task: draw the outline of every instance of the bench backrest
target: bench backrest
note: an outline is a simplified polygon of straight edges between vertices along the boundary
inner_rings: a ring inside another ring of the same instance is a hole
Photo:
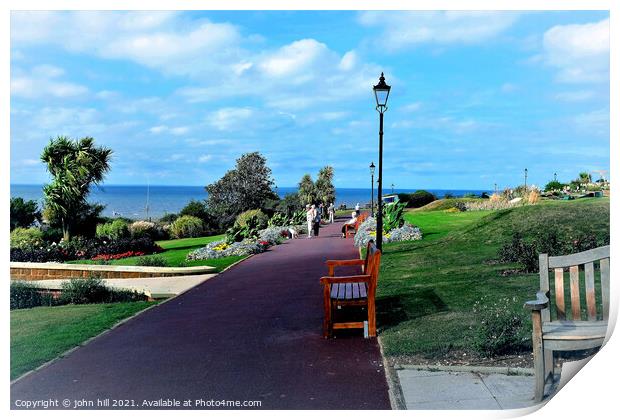
[[[554,284],[553,293],[555,300],[556,315],[558,320],[567,320],[567,315],[565,293],[565,269],[568,268],[568,280],[571,315],[572,320],[582,320],[581,307],[581,284],[584,284],[587,321],[608,320],[610,296],[609,294],[610,282],[609,264],[610,260],[610,246],[604,246],[579,253],[562,256],[554,256],[550,257],[546,254],[541,254],[539,258],[540,278],[540,290],[546,293],[552,302],[549,271],[554,270]],[[597,267],[600,274],[600,294],[602,313],[597,313],[595,271]],[[551,311],[547,308],[542,313],[542,321],[551,321]],[[584,281],[580,281],[580,269],[583,265]]]
[[[367,258],[366,256],[365,274],[371,275],[370,281],[368,287],[368,295],[369,299],[374,299],[375,294],[376,290],[380,266],[381,257],[382,253],[375,245],[374,241],[370,241],[368,245]]]

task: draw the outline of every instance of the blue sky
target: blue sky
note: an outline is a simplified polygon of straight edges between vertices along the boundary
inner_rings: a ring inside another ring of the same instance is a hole
[[[403,188],[486,189],[515,185],[523,181],[523,169],[528,167],[530,183],[545,184],[556,172],[561,180],[573,179],[579,171],[609,170],[609,21],[607,12],[363,12],[241,11],[233,12],[11,12],[11,183],[42,183],[48,178],[38,156],[49,138],[64,134],[73,137],[91,136],[115,151],[107,184],[206,185],[221,177],[242,153],[258,150],[266,156],[278,186],[294,186],[305,172],[314,175],[326,164],[334,166],[336,187],[366,187],[369,182],[368,165],[378,157],[378,120],[371,88],[383,70],[392,89],[385,119],[384,182]]]

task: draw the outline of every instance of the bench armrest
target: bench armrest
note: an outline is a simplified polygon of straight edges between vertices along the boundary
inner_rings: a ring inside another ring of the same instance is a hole
[[[371,277],[370,275],[355,275],[353,276],[331,277],[326,276],[320,279],[321,284],[326,285],[336,283],[350,283],[355,282],[362,283],[362,282],[366,283],[370,281]]]
[[[327,266],[349,266],[362,265],[364,264],[364,260],[358,259],[351,259],[349,260],[327,260],[326,263]]]
[[[528,301],[524,304],[524,308],[534,311],[539,311],[543,309],[548,308],[549,304],[549,299],[544,291],[540,291],[536,293],[537,300]]]

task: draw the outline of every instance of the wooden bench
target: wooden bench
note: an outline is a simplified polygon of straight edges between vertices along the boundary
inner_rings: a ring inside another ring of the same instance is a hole
[[[334,329],[364,328],[367,323],[367,336],[376,337],[376,331],[375,296],[381,257],[381,251],[377,249],[373,241],[369,241],[365,259],[339,260],[328,260],[326,263],[328,267],[328,277],[322,277],[320,281],[324,290],[324,314],[323,333],[325,338],[331,337]],[[333,316],[336,309],[349,306],[366,306],[367,321],[353,322],[334,322]],[[335,270],[336,266],[362,266],[362,274],[349,276],[335,276]]]
[[[368,216],[367,213],[364,213],[357,216],[356,221],[354,224],[345,224],[345,238],[350,236],[348,235],[354,236],[358,230],[360,225],[366,220]]]
[[[546,254],[539,255],[540,279],[540,290],[537,294],[537,300],[527,301],[524,307],[532,311],[534,368],[536,377],[535,388],[535,401],[540,402],[544,397],[544,390],[547,380],[554,377],[554,351],[571,351],[591,349],[602,346],[605,340],[609,315],[610,290],[610,276],[609,265],[610,250],[609,245],[583,252],[569,255],[550,257]],[[597,311],[596,296],[595,265],[596,261],[600,275],[600,312]],[[566,285],[571,295],[565,300],[565,271],[568,267],[568,281]],[[554,270],[554,288],[550,288],[549,270]],[[585,298],[586,308],[582,311],[581,304],[583,299],[580,290],[585,289]],[[555,300],[554,311],[552,311],[550,301],[552,293]],[[566,310],[568,301],[570,301],[570,311]],[[583,281],[580,280],[580,273],[583,273]],[[583,264],[583,270],[579,269]],[[579,287],[584,283],[584,287]]]

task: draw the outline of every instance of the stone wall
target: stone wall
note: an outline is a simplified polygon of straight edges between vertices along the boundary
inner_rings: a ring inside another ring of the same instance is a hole
[[[104,279],[135,278],[166,277],[211,273],[215,272],[215,268],[207,266],[197,267],[151,267],[129,266],[114,266],[78,264],[42,263],[32,263],[10,262],[10,276],[11,280],[22,280],[26,281],[39,280],[69,279],[72,278],[87,278],[90,276],[96,276]]]

